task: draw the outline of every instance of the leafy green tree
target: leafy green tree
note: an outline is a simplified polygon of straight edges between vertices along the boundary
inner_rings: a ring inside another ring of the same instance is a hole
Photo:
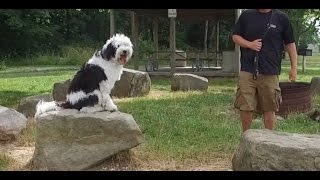
[[[319,24],[316,23],[320,20],[320,10],[318,9],[282,9],[289,17],[291,21],[293,28],[295,39],[299,48],[305,47],[307,44],[314,43],[318,42],[318,32]]]

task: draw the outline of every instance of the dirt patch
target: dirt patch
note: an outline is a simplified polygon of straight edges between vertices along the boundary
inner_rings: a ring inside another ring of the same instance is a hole
[[[230,155],[218,158],[208,159],[200,159],[194,160],[196,159],[191,159],[183,161],[178,161],[173,159],[171,160],[164,160],[160,158],[143,156],[133,150],[128,150],[130,151],[125,151],[117,154],[106,160],[97,166],[93,168],[87,170],[108,171],[229,171],[232,169],[231,164],[231,160],[232,156]]]
[[[127,150],[129,151],[124,151],[112,156],[98,165],[86,170],[93,171],[231,171],[231,156],[222,157],[218,158],[214,158],[210,160],[206,159],[205,161],[199,159],[195,160],[190,159],[185,161],[169,160],[164,160],[160,158],[154,157],[145,157],[137,153],[132,150]],[[38,169],[33,169],[30,163],[34,152],[35,147],[27,147],[17,146],[17,143],[11,143],[9,144],[2,144],[0,148],[0,152],[4,153],[11,158],[15,160],[14,161],[7,170],[14,171],[35,171]]]
[[[6,154],[6,155],[14,160],[14,162],[10,164],[10,165],[7,170],[27,170],[26,168],[32,158],[34,151],[35,148],[33,147],[29,147],[17,146],[16,143],[9,143],[11,144],[5,143],[7,144],[2,143],[0,147],[0,152]]]

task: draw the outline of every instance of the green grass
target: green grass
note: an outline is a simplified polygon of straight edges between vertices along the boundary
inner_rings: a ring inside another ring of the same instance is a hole
[[[2,153],[1,151],[0,154],[0,171],[2,171],[7,170],[10,165],[14,162],[14,159],[13,159],[7,155]]]
[[[76,70],[41,71],[29,72],[20,72],[21,68],[16,68],[16,71],[12,71],[9,73],[0,73],[0,105],[5,106],[12,107],[16,107],[21,99],[24,97],[35,95],[47,92],[51,92],[54,83],[67,79],[72,77]]]
[[[240,130],[235,115],[231,112],[230,108],[224,108],[231,106],[233,100],[232,93],[209,92],[209,93],[194,92],[184,93],[181,92],[177,93],[169,93],[165,96],[156,100],[151,97],[133,99],[128,102],[119,102],[119,110],[132,114],[145,134],[147,143],[145,147],[150,153],[154,153],[169,158],[177,158],[181,160],[185,158],[190,158],[207,154],[228,153],[232,152],[239,138],[239,134]]]
[[[295,114],[297,115],[292,115],[286,120],[282,120],[278,122],[277,129],[279,131],[289,132],[296,133],[316,134],[320,134],[320,123],[313,121],[312,121],[303,114]]]
[[[311,82],[312,77],[319,77],[320,75],[320,67],[318,68],[309,68],[308,67],[307,72],[303,73],[301,69],[299,68],[297,71],[297,77],[296,81],[299,82]],[[289,77],[289,67],[282,67],[280,78],[280,81],[288,81]]]

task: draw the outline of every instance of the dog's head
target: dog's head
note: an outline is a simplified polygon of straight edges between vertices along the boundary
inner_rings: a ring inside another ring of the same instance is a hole
[[[114,62],[119,64],[124,65],[129,61],[133,53],[133,46],[130,39],[126,36],[123,34],[116,34],[108,40],[101,50],[101,54],[102,58],[108,61],[114,61]]]

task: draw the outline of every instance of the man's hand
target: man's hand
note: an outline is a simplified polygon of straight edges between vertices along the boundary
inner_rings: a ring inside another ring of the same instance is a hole
[[[262,46],[262,41],[261,43],[262,39],[257,39],[249,43],[249,45],[248,45],[250,49],[251,49],[258,52],[260,51]]]
[[[296,81],[297,73],[297,69],[295,68],[291,68],[289,72],[289,81],[294,82]]]
[[[253,41],[249,41],[245,39],[238,35],[233,35],[232,38],[235,43],[244,48],[248,48],[257,52],[259,52],[261,50],[262,44],[262,39],[257,39]]]

